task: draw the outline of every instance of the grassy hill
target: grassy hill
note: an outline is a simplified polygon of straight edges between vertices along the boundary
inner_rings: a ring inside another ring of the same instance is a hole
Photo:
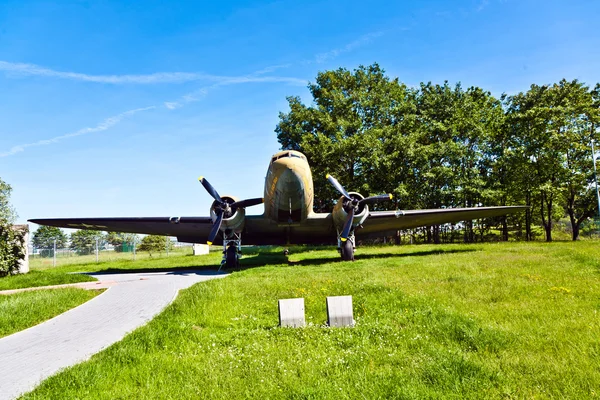
[[[337,398],[544,398],[548,397],[589,398],[600,396],[600,243],[590,241],[573,243],[514,243],[463,245],[383,247],[359,248],[356,262],[339,262],[336,251],[304,249],[291,255],[288,263],[278,249],[257,250],[243,261],[249,268],[223,279],[201,283],[186,290],[159,317],[88,361],[50,378],[24,398]],[[326,327],[325,297],[334,295],[353,295],[356,328],[334,329]],[[278,328],[277,299],[304,296],[309,326],[303,329]],[[168,264],[193,264],[194,257],[169,260]]]

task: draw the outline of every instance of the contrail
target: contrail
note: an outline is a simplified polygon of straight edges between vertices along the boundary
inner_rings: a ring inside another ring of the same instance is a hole
[[[200,73],[174,72],[161,72],[143,75],[95,75],[73,72],[58,71],[33,64],[21,63],[15,63],[4,61],[0,61],[0,71],[3,71],[10,76],[40,76],[88,82],[111,84],[148,84],[181,83],[196,81],[225,82],[285,82],[292,83],[297,82],[297,78],[279,77],[226,76],[215,75]],[[273,66],[271,70],[259,71],[260,74],[273,71],[282,66]]]
[[[89,127],[83,128],[75,132],[66,134],[49,139],[41,140],[35,142],[13,146],[8,152],[0,153],[0,157],[7,157],[24,151],[26,148],[38,146],[42,146],[56,143],[69,138],[80,136],[92,133],[104,131],[114,126],[124,119],[139,112],[155,109],[157,106],[149,106],[151,107],[139,108],[127,111],[114,116],[109,117],[94,127]]]

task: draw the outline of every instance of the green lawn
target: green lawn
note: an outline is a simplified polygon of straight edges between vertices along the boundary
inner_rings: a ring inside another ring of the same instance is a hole
[[[94,281],[95,279],[87,275],[81,274],[76,274],[68,273],[61,269],[51,270],[32,269],[29,273],[25,274],[9,275],[10,276],[0,277],[0,290],[5,290],[54,285],[83,282],[88,281]]]
[[[100,293],[100,291],[94,290],[87,290],[72,288],[65,288],[63,289],[44,290],[36,291],[24,292],[8,295],[0,295],[0,337],[6,336],[38,324],[60,314],[85,302],[91,299]]]
[[[175,302],[150,323],[84,363],[53,376],[24,398],[84,398],[113,399],[146,398],[434,398],[592,398],[600,396],[600,243],[589,241],[574,243],[513,243],[466,245],[379,247],[359,249],[356,262],[342,263],[334,250],[317,250],[291,254],[289,264],[277,249],[265,250],[246,257],[243,261],[249,268],[224,279],[198,284],[182,292]],[[325,297],[333,295],[353,295],[356,328],[332,329],[323,326],[326,320]],[[304,296],[309,326],[303,329],[278,328],[277,299]]]
[[[56,263],[57,267],[73,265],[96,264],[96,254],[82,255],[68,252],[64,253],[60,249],[57,253]],[[179,247],[171,249],[168,256],[164,251],[160,253],[154,252],[150,254],[147,252],[137,252],[135,256],[136,261],[142,260],[167,258],[175,256],[187,255],[192,253],[192,247]],[[134,254],[131,252],[100,251],[98,257],[100,263],[119,261],[133,261]],[[29,260],[31,269],[48,268],[53,266],[53,258],[48,256],[43,257],[40,255],[31,255]]]
[[[203,256],[182,255],[178,253],[173,254],[169,257],[144,257],[135,261],[128,258],[118,258],[110,261],[92,262],[90,256],[83,256],[80,263],[70,262],[55,267],[49,266],[33,266],[29,273],[0,277],[0,290],[14,289],[91,281],[96,279],[78,272],[107,272],[151,270],[156,270],[218,268],[222,256],[220,252],[214,252],[209,255]],[[73,257],[71,261],[78,258]]]

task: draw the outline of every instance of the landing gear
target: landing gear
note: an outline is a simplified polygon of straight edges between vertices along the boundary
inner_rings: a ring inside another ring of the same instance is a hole
[[[231,268],[238,267],[239,265],[239,261],[236,247],[234,245],[230,245],[225,252],[225,267],[227,268]]]
[[[241,234],[237,234],[234,232],[230,232],[226,231],[223,233],[224,237],[223,244],[224,248],[223,253],[223,258],[220,265],[219,272],[223,267],[228,268],[235,268],[239,267],[239,260],[241,257]]]
[[[338,237],[338,245],[342,260],[347,261],[354,261],[354,248],[355,238],[352,231],[347,240],[343,241]]]

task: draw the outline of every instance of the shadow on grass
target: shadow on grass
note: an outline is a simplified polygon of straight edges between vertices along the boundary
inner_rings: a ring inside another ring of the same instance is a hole
[[[270,252],[260,253],[259,251],[258,255],[246,260],[242,259],[241,267],[234,270],[242,270],[257,267],[271,265],[286,264],[290,266],[302,266],[309,265],[314,266],[329,263],[343,262],[339,255],[328,257],[311,258],[294,261],[290,261],[286,255]],[[418,257],[443,254],[449,254],[471,252],[476,251],[476,249],[461,249],[443,250],[437,250],[421,251],[406,253],[390,253],[392,252],[373,254],[359,254],[355,256],[357,261],[368,259],[383,259],[413,257]]]
[[[108,268],[95,271],[91,271],[81,272],[83,274],[90,274],[97,275],[127,273],[150,273],[154,272],[158,273],[162,272],[169,273],[174,273],[183,274],[191,272],[206,271],[210,271],[218,269],[219,265],[198,265],[196,266],[175,266],[163,268]]]
[[[264,266],[277,265],[300,266],[316,266],[331,263],[343,262],[339,255],[327,257],[310,258],[292,261],[281,252],[268,248],[263,251],[258,248],[254,248],[249,252],[244,252],[245,255],[250,257],[241,259],[241,265],[237,268],[222,268],[220,272],[232,272],[245,270]],[[163,272],[177,274],[195,273],[202,272],[204,273],[215,272],[219,269],[219,264],[209,265],[175,266],[163,268],[108,268],[96,271],[89,271],[85,273],[97,275],[110,274],[142,273]],[[449,250],[437,249],[436,250],[420,251],[404,253],[390,252],[371,254],[356,254],[356,261],[371,259],[399,259],[407,257],[419,257],[444,254],[450,254],[470,252],[476,251],[476,249],[453,249]],[[294,255],[301,254],[311,249],[293,252]]]

